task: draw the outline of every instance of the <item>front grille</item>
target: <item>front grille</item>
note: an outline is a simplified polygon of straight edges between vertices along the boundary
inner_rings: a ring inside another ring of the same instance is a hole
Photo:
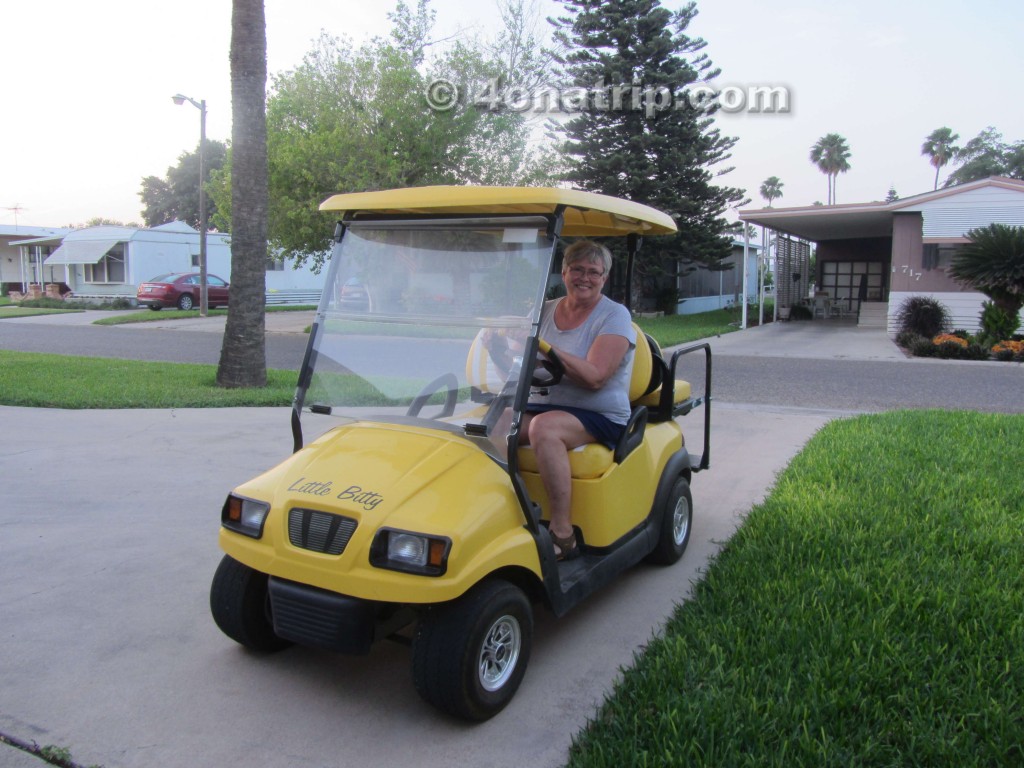
[[[292,508],[289,513],[288,523],[289,541],[294,546],[323,554],[339,555],[343,552],[357,526],[357,521],[347,517],[319,511],[299,508]]]

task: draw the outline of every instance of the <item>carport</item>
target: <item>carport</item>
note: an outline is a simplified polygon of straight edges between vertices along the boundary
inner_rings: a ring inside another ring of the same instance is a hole
[[[838,206],[814,206],[795,208],[770,208],[740,211],[741,221],[770,229],[776,244],[776,278],[780,313],[786,315],[791,308],[799,304],[808,306],[814,318],[856,318],[859,324],[885,327],[893,245],[894,222],[898,217],[890,203],[870,203]],[[809,274],[812,242],[816,248],[816,269],[813,275]],[[815,288],[815,296],[809,296],[811,282]]]

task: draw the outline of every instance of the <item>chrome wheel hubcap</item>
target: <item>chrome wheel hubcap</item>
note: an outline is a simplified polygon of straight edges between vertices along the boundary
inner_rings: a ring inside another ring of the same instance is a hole
[[[520,653],[522,640],[520,624],[516,618],[508,614],[499,618],[488,631],[482,645],[478,661],[478,676],[482,687],[488,691],[496,691],[506,684],[515,670]]]

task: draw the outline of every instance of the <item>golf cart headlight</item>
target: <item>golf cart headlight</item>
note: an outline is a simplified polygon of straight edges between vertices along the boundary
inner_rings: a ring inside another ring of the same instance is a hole
[[[377,534],[371,549],[370,559],[373,566],[423,575],[440,576],[446,572],[448,555],[451,547],[451,540],[445,537],[434,537],[421,534],[391,529],[381,529]]]
[[[222,511],[222,525],[229,530],[254,538],[261,538],[264,524],[270,509],[270,505],[266,503],[233,495],[228,496]]]
[[[412,534],[392,532],[388,539],[388,560],[405,563],[423,568],[427,564],[429,541],[424,537]]]

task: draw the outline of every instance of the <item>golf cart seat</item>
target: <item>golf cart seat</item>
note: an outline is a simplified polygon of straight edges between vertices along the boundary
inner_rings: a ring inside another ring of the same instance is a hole
[[[602,476],[616,463],[620,463],[642,443],[647,422],[655,423],[673,418],[675,407],[690,398],[690,383],[680,380],[673,380],[656,341],[645,333],[634,323],[637,341],[634,357],[630,388],[631,414],[625,431],[613,450],[603,444],[593,443],[581,446],[569,452],[571,476],[575,479],[592,479]],[[535,452],[527,445],[518,450],[519,468],[525,472],[538,472],[538,464]]]

